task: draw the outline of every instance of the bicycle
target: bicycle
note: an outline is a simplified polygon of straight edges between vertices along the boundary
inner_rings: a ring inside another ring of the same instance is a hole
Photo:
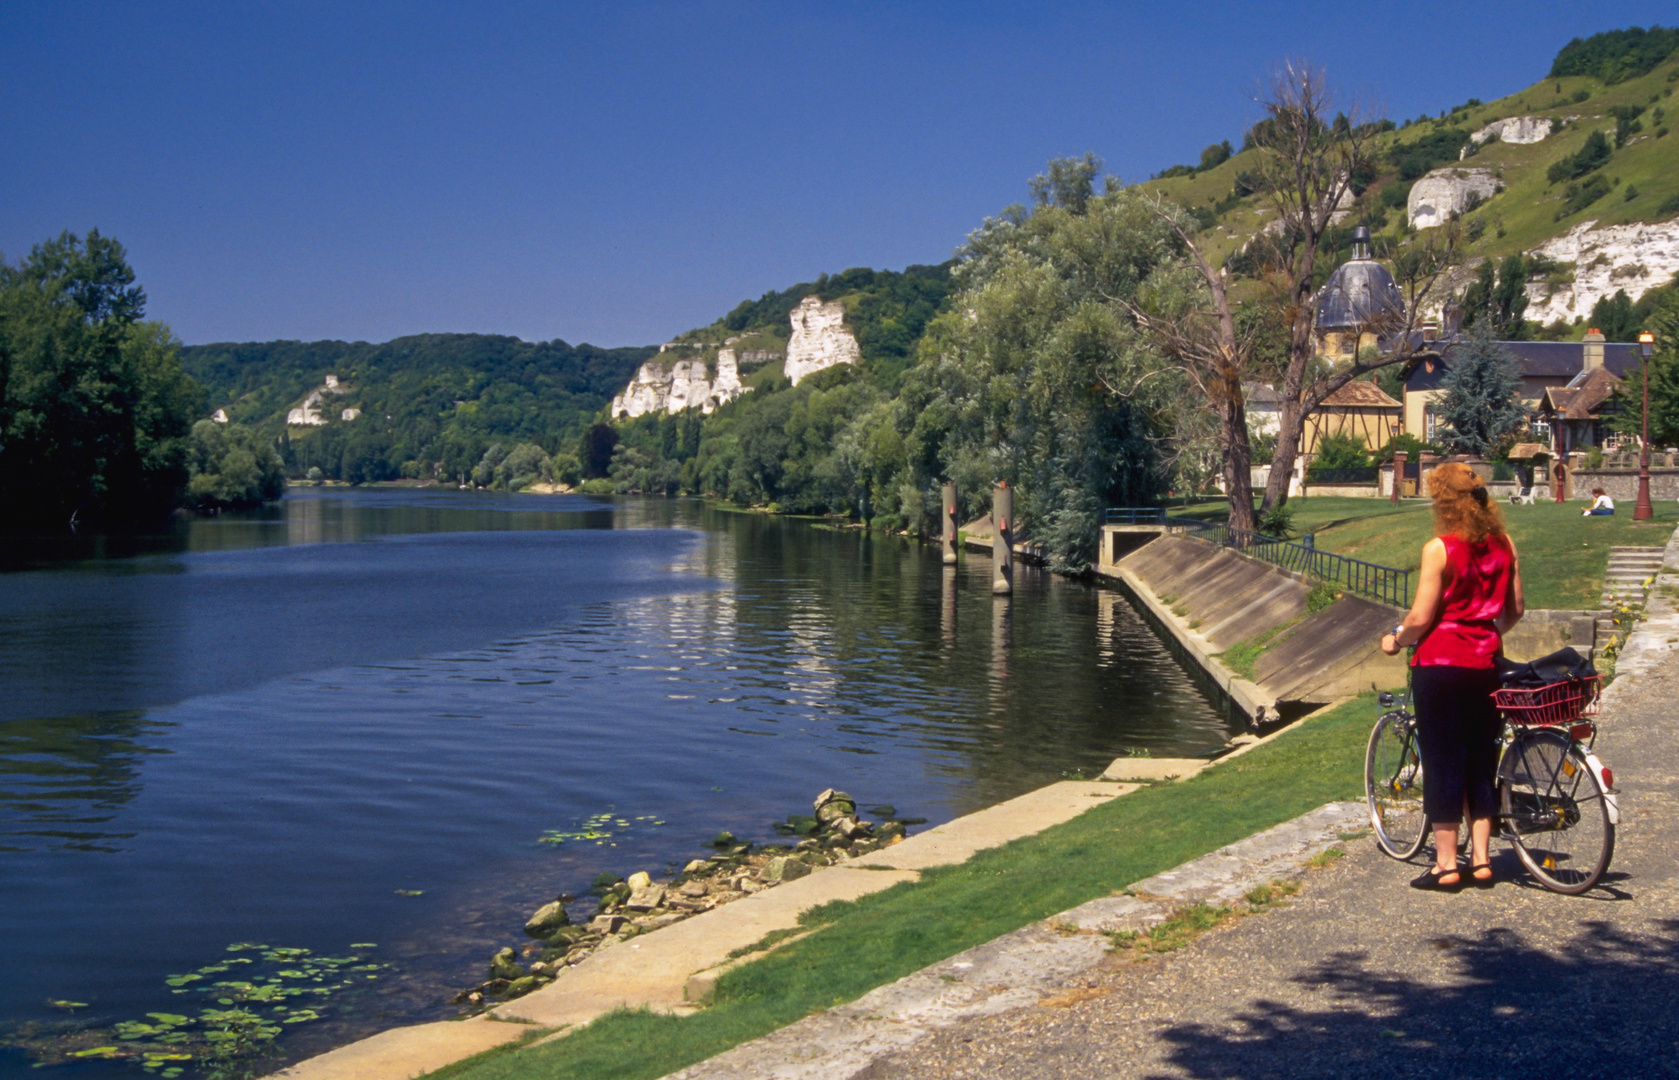
[[[1535,688],[1505,688],[1493,694],[1504,721],[1496,779],[1500,811],[1495,820],[1498,836],[1511,842],[1524,866],[1548,889],[1573,896],[1591,888],[1607,869],[1613,855],[1619,812],[1612,772],[1594,754],[1599,679],[1592,677]],[[1386,854],[1403,862],[1413,858],[1424,844],[1429,828],[1423,809],[1424,776],[1408,691],[1378,695],[1381,713],[1371,733],[1365,759],[1365,787],[1376,844]]]

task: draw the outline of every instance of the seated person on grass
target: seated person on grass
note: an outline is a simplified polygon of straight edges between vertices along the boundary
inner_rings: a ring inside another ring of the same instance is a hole
[[[1592,489],[1594,500],[1591,506],[1582,512],[1582,516],[1612,516],[1615,510],[1613,501],[1600,486]]]

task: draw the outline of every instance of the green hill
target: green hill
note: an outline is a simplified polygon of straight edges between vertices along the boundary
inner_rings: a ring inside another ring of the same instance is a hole
[[[1338,241],[1340,258],[1349,253],[1351,226],[1367,224],[1378,242],[1378,253],[1399,254],[1416,239],[1405,210],[1412,186],[1431,170],[1454,167],[1490,169],[1500,187],[1496,194],[1462,214],[1468,262],[1527,253],[1588,221],[1600,227],[1669,221],[1679,216],[1679,138],[1672,134],[1675,86],[1679,86],[1679,31],[1657,28],[1604,33],[1572,42],[1558,54],[1547,77],[1522,90],[1485,102],[1473,99],[1432,116],[1385,124],[1375,139],[1378,160],[1370,174],[1353,178],[1356,198]],[[1264,197],[1246,192],[1244,181],[1256,166],[1254,152],[1246,149],[1205,170],[1179,165],[1145,184],[1192,210],[1202,223],[1199,242],[1213,258],[1229,259],[1267,222]],[[1524,144],[1493,141],[1475,147],[1469,137],[1495,121],[1522,116],[1552,119],[1561,128],[1539,142]],[[1577,170],[1566,167],[1598,132],[1611,150],[1606,160]],[[1568,266],[1541,266],[1542,274],[1560,285],[1572,280]],[[1656,287],[1663,279],[1627,284]]]
[[[604,349],[558,341],[531,343],[512,337],[466,334],[431,334],[399,338],[382,344],[332,341],[207,344],[182,348],[183,368],[208,389],[208,409],[224,409],[230,420],[251,425],[283,441],[288,466],[295,475],[314,465],[330,477],[356,481],[389,479],[404,475],[454,477],[472,470],[492,443],[536,443],[551,452],[573,450],[584,429],[654,350],[649,348]],[[331,373],[345,392],[329,395],[320,427],[287,426],[286,415]],[[346,408],[362,410],[352,421],[341,419]]]

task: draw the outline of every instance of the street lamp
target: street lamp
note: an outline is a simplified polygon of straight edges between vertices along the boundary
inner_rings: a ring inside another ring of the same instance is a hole
[[[1642,358],[1643,392],[1642,440],[1637,498],[1633,514],[1633,520],[1649,520],[1654,516],[1649,487],[1649,399],[1648,366],[1653,352],[1654,336],[1650,331],[1642,331],[1639,336],[1639,345]]]

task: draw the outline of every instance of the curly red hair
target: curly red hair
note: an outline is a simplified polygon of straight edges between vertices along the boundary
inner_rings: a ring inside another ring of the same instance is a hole
[[[1433,501],[1433,512],[1437,534],[1455,535],[1470,543],[1478,543],[1491,536],[1505,536],[1505,528],[1499,508],[1489,497],[1484,483],[1467,465],[1451,461],[1436,468],[1429,474],[1428,489]]]

